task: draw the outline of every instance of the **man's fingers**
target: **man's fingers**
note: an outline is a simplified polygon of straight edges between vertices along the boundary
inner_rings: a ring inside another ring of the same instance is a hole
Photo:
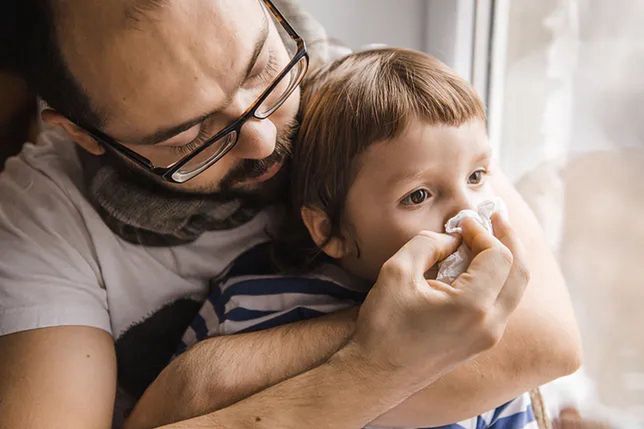
[[[463,241],[469,248],[472,252],[472,255],[475,256],[484,250],[491,248],[498,247],[500,242],[480,224],[475,220],[471,218],[465,218],[461,224]]]
[[[525,262],[525,252],[513,229],[507,221],[500,215],[495,213],[492,218],[492,222],[495,234],[498,238],[511,252],[513,256],[513,262],[507,279],[497,299],[497,306],[503,315],[509,315],[519,304],[529,280],[529,274]]]
[[[512,251],[512,247],[510,244],[517,242],[513,239],[514,231],[506,218],[502,214],[498,212],[494,212],[491,217],[491,220],[494,233],[494,236],[506,245]],[[507,242],[511,239],[511,243]]]
[[[458,276],[452,285],[455,288],[464,291],[466,296],[479,303],[492,306],[496,301],[508,277],[511,267],[511,263],[506,254],[508,250],[498,246],[494,246],[479,252],[474,258],[465,272]]]
[[[509,249],[477,222],[471,219],[466,219],[461,225],[463,229],[463,240],[472,251],[473,259],[465,273],[461,274],[453,283],[453,287],[464,291],[466,297],[476,301],[483,305],[491,305],[495,303],[509,275],[513,261],[513,256]]]
[[[403,269],[411,271],[410,275],[422,277],[426,271],[438,262],[444,259],[452,253],[456,251],[460,242],[460,237],[428,231],[421,231],[404,245],[398,252],[383,265],[383,268],[393,268],[397,270]]]

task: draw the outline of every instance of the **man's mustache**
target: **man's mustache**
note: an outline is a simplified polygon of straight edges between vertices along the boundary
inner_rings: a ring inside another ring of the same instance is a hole
[[[293,120],[278,134],[273,152],[269,157],[259,160],[244,160],[227,174],[222,181],[220,189],[223,191],[232,188],[237,183],[260,176],[266,172],[269,168],[278,163],[282,162],[291,155],[293,134],[297,127],[297,121]]]

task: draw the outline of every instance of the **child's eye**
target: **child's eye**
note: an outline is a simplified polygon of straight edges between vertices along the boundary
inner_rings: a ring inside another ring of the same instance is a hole
[[[410,206],[413,205],[417,205],[422,203],[432,195],[425,189],[419,189],[414,191],[404,198],[401,202],[404,205]]]
[[[472,184],[477,185],[475,184],[480,184],[486,172],[484,169],[479,169],[474,172],[469,176],[468,180],[468,184]]]

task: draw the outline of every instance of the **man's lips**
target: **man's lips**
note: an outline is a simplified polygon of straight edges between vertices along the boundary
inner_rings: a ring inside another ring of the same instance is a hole
[[[284,163],[283,161],[281,162],[277,162],[268,168],[267,168],[265,172],[258,176],[247,179],[238,183],[241,185],[250,185],[260,183],[267,181],[276,175],[280,170]]]

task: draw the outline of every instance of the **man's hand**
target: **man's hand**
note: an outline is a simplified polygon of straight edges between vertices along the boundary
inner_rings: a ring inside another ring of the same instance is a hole
[[[363,354],[385,367],[405,368],[417,376],[421,384],[429,362],[431,375],[437,366],[448,369],[495,345],[501,338],[509,316],[518,305],[528,280],[521,247],[507,222],[499,216],[494,216],[493,221],[499,240],[470,218],[463,223],[463,241],[472,251],[473,259],[467,271],[458,277],[452,285],[433,280],[425,280],[425,273],[438,261],[442,260],[456,249],[458,242],[453,236],[431,232],[422,232],[412,239],[383,266],[377,281],[361,308],[353,341],[360,346]]]

